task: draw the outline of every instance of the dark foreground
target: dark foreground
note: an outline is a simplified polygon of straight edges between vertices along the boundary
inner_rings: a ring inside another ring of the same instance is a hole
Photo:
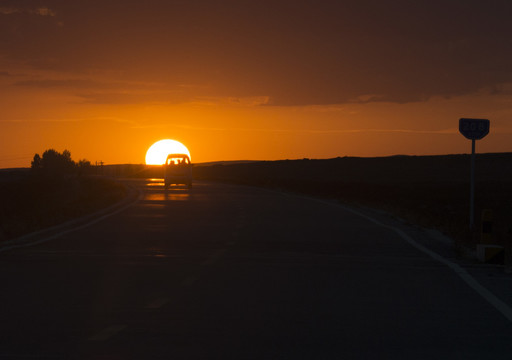
[[[12,171],[5,170],[0,172],[0,246],[4,242],[32,232],[48,228],[62,223],[94,212],[116,203],[124,198],[127,193],[126,187],[119,183],[102,177],[86,176],[44,177],[33,176],[26,168]]]
[[[0,252],[0,302],[0,358],[120,359],[485,359],[510,359],[512,352],[512,323],[474,291],[452,270],[411,246],[393,231],[331,204],[253,188],[199,183],[191,190],[163,190],[163,184],[140,183],[144,193],[142,200],[124,211],[86,228],[63,235],[52,241],[32,247]]]
[[[199,179],[266,187],[338,200],[342,202],[381,209],[394,214],[412,223],[426,227],[438,229],[454,239],[458,244],[472,248],[479,242],[482,228],[482,214],[484,210],[492,210],[492,243],[504,246],[508,251],[512,262],[512,153],[499,153],[497,154],[477,154],[475,174],[476,181],[475,194],[475,228],[473,234],[469,230],[470,161],[470,155],[414,156],[398,156],[374,158],[360,158],[348,157],[320,160],[290,160],[199,166],[194,169],[194,176]]]

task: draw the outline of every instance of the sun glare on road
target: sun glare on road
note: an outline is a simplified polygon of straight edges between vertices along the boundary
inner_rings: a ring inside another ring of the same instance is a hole
[[[153,144],[148,150],[146,154],[145,161],[147,165],[163,165],[165,162],[168,154],[187,154],[190,158],[190,153],[186,146],[179,142],[175,140],[165,139],[166,140],[161,140]]]

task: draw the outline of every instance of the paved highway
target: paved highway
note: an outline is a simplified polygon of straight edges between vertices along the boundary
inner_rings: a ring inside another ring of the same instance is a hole
[[[414,246],[396,231],[334,204],[255,188],[202,183],[196,184],[190,192],[184,189],[164,191],[161,183],[146,181],[134,184],[142,191],[140,200],[126,209],[90,226],[63,234],[50,241],[33,246],[0,252],[0,328],[0,358],[125,359],[506,359],[512,358],[512,322],[453,269]]]

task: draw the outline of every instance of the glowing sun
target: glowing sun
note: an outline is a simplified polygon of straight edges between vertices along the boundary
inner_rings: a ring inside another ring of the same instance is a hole
[[[186,154],[190,157],[190,153],[186,146],[179,142],[174,140],[165,139],[158,141],[151,146],[147,151],[145,159],[147,165],[163,165],[167,158],[168,154]]]

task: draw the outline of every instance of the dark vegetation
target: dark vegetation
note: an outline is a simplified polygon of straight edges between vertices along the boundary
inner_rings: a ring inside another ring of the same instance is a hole
[[[439,230],[456,240],[457,244],[473,248],[479,240],[482,226],[481,215],[485,208],[493,211],[492,236],[496,244],[510,246],[512,239],[512,153],[496,154],[478,154],[476,159],[475,228],[472,233],[469,229],[469,193],[470,155],[422,156],[399,156],[375,158],[361,158],[349,157],[320,160],[293,160],[206,164],[195,164],[193,171],[194,179],[257,186],[338,200],[356,206],[365,206],[384,210],[414,224]],[[163,178],[162,166],[147,166],[139,164],[112,165],[98,167],[92,166],[85,160],[75,163],[71,160],[69,152],[57,153],[50,152],[34,158],[31,174],[9,184],[0,182],[0,197],[10,199],[7,214],[2,204],[2,229],[4,237],[13,237],[23,232],[27,223],[30,229],[41,228],[106,205],[124,196],[125,189],[94,174],[114,177]],[[19,221],[28,212],[33,217]],[[52,165],[48,165],[47,159],[54,159]]]
[[[44,152],[42,156],[35,155],[31,165],[31,169],[5,170],[0,172],[0,235],[0,241],[15,238],[31,232],[46,228],[95,211],[121,200],[126,194],[126,188],[120,184],[108,179],[94,175],[95,170],[87,160],[73,161],[70,152],[66,150],[62,153],[51,149]]]
[[[334,199],[357,206],[364,206],[382,209],[395,215],[411,223],[426,227],[435,228],[455,239],[457,243],[472,247],[479,241],[482,211],[490,208],[493,212],[493,237],[497,244],[505,245],[511,241],[512,211],[512,154],[477,154],[476,165],[475,213],[475,229],[473,233],[469,231],[470,155],[430,156],[400,156],[377,158],[358,158],[348,157],[323,160],[299,160],[269,161],[228,165],[198,166],[194,167],[194,179],[225,182],[280,189],[297,193]]]

